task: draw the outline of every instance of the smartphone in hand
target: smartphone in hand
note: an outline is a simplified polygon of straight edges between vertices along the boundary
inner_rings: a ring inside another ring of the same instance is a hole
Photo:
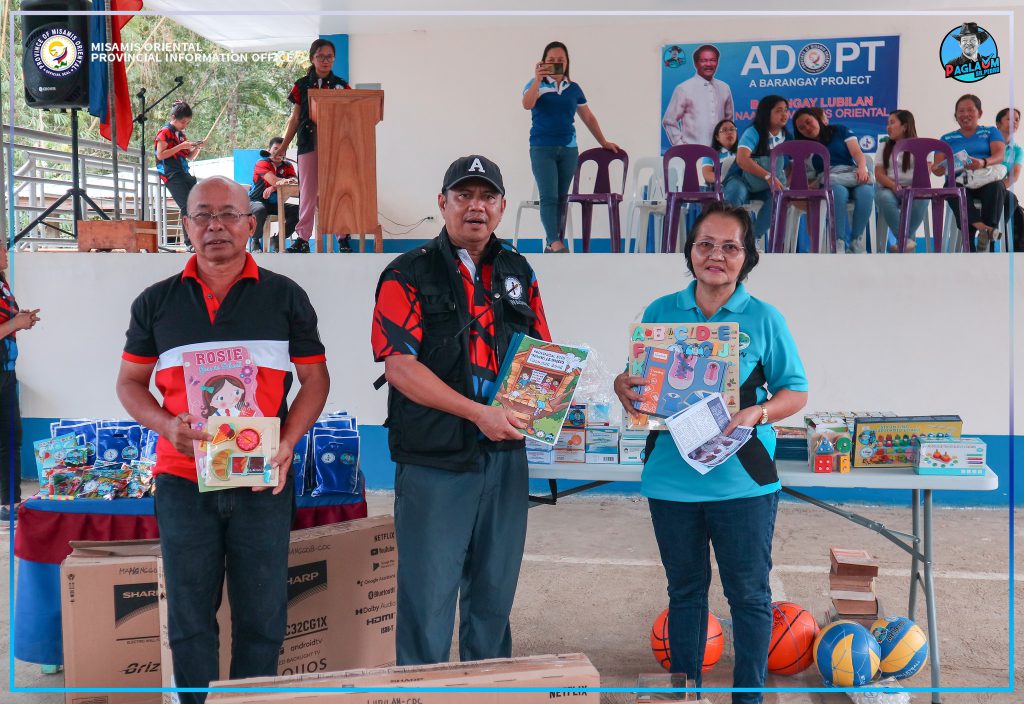
[[[552,63],[545,63],[544,65],[547,75],[560,75],[564,72],[564,67],[563,63],[559,62]]]

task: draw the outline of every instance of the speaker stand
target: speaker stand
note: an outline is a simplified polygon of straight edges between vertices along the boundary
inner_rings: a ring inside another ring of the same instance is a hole
[[[65,234],[71,234],[76,241],[78,238],[78,221],[82,219],[83,213],[82,200],[96,213],[104,220],[110,220],[109,216],[97,205],[80,185],[78,135],[78,109],[71,109],[72,167],[72,186],[51,205],[17,234],[11,241],[10,246],[16,244],[38,225],[43,225],[57,230]],[[72,200],[73,216],[72,233],[44,221],[68,199]]]

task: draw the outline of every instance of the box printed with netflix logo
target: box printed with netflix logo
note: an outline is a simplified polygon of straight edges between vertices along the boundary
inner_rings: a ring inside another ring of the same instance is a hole
[[[384,515],[291,532],[288,565],[288,603],[286,632],[277,671],[281,676],[360,668],[392,666],[395,660],[394,634],[397,584],[397,555],[393,516]],[[159,582],[160,600],[160,648],[164,687],[174,687],[172,658],[167,632],[166,596],[161,575]],[[218,615],[220,630],[220,677],[227,680],[230,669],[230,606],[225,592]],[[163,695],[163,704],[178,704],[177,694],[170,692]]]

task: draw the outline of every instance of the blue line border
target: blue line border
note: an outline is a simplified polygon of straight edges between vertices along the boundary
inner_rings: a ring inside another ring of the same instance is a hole
[[[586,16],[654,17],[659,16],[936,16],[964,16],[963,12],[932,10],[910,12],[894,10],[868,12],[851,10],[799,11],[711,11],[592,11],[588,10],[560,11],[503,10],[489,11],[400,10],[390,11],[279,11],[250,11],[246,15],[354,16]],[[1009,669],[1007,688],[900,688],[900,692],[943,693],[1012,693],[1014,689],[1014,465],[1014,257],[1010,255],[1010,408],[1010,451],[1009,508],[1010,556],[1008,586],[1010,597],[1009,650]],[[67,688],[20,688],[15,686],[13,641],[14,621],[14,533],[17,524],[12,524],[8,538],[9,560],[8,572],[10,598],[8,644],[10,693],[67,693],[73,692],[102,693],[212,692],[208,689],[174,688],[86,688],[71,690]],[[349,688],[220,688],[217,692],[283,692],[306,693],[314,692],[393,693],[412,692],[437,693],[452,692],[452,688],[397,688],[375,689]],[[136,12],[108,10],[98,11],[66,11],[70,15],[130,15],[170,17],[179,16],[238,16],[240,12],[223,10],[163,12],[144,10]],[[758,689],[700,687],[700,692],[807,692],[863,692],[865,688],[799,688],[781,687]],[[52,10],[9,10],[8,59],[9,86],[14,86],[14,17],[38,14],[53,14]],[[1010,50],[1010,105],[1014,104],[1014,58],[1015,54],[1014,15],[1013,10],[983,10],[984,16],[1005,16],[1009,18]],[[458,688],[459,692],[484,693],[502,693],[580,692],[580,689],[549,690],[536,688]],[[602,688],[586,688],[590,692],[688,692],[683,689]],[[13,195],[13,174],[8,179],[8,237],[13,231],[14,212]],[[10,110],[10,143],[8,164],[12,164],[14,135],[14,94],[8,89]],[[13,257],[11,257],[11,275],[13,279]]]

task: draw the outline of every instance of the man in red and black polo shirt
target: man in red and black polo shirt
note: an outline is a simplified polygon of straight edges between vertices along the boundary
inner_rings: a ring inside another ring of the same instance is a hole
[[[525,543],[528,500],[528,469],[520,421],[509,412],[486,404],[494,389],[499,366],[514,333],[521,332],[549,341],[550,337],[536,279],[530,265],[512,246],[492,234],[505,209],[504,187],[498,166],[481,155],[458,158],[446,172],[438,201],[445,225],[437,239],[394,260],[379,278],[371,338],[375,360],[384,362],[389,391],[387,424],[392,459],[396,462],[395,499],[396,535],[399,553],[396,640],[398,665],[445,662],[449,656],[456,603],[460,602],[460,656],[463,661],[511,656],[510,615]]]
[[[226,571],[233,626],[231,677],[275,676],[286,626],[288,541],[294,503],[293,479],[289,472],[294,444],[308,430],[323,408],[330,385],[324,350],[317,331],[317,316],[305,292],[288,278],[257,266],[244,247],[255,226],[245,189],[227,178],[206,178],[191,191],[185,223],[197,252],[181,273],[147,288],[134,302],[117,384],[118,397],[133,419],[159,433],[155,479],[155,504],[165,569],[170,638],[176,686],[203,688],[219,677],[217,615]],[[281,417],[280,449],[272,463],[279,468],[280,483],[272,490],[241,488],[199,493],[191,442],[208,437],[190,427],[182,362],[184,351],[246,346],[256,367],[256,403],[264,415]],[[292,365],[301,387],[290,409],[285,401],[292,382]],[[180,693],[183,704],[205,702],[205,694]],[[148,390],[153,372],[163,405]]]
[[[283,138],[275,137],[269,141],[267,152],[261,152],[261,158],[255,165],[249,195],[251,211],[256,219],[255,231],[253,237],[253,251],[262,251],[264,227],[269,210],[276,215],[278,204],[278,185],[284,183],[297,184],[297,175],[294,167],[281,150]],[[294,231],[299,218],[299,206],[295,204],[285,203],[285,224],[279,223],[279,227],[284,227],[286,237],[290,237]],[[267,250],[273,252],[278,250],[275,241],[269,241]]]

